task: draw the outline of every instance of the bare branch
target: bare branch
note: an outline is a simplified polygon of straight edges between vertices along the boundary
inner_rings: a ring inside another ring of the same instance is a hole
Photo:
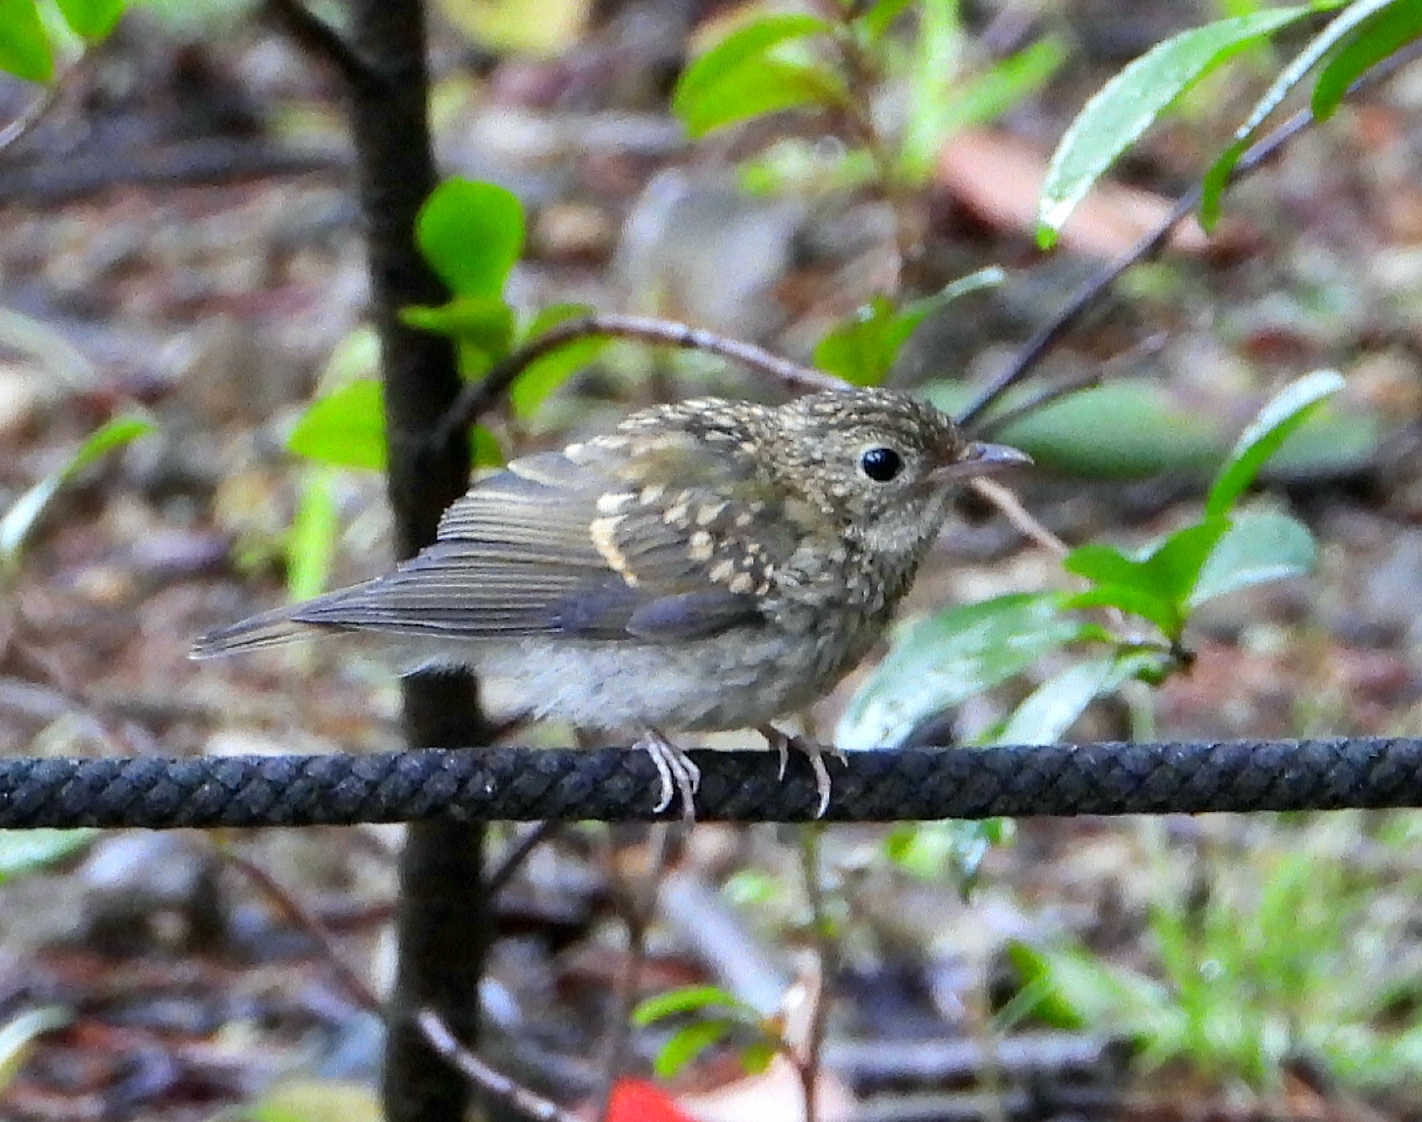
[[[339,32],[324,20],[316,16],[299,0],[267,0],[266,9],[285,32],[305,50],[333,66],[340,74],[344,82],[352,85],[372,78],[372,70]]]
[[[518,1112],[537,1122],[581,1122],[576,1116],[519,1084],[486,1064],[461,1044],[434,1010],[426,1008],[416,1013],[415,1021],[431,1049],[455,1068],[475,1087],[513,1107]]]
[[[533,362],[576,340],[594,337],[615,337],[706,352],[736,361],[765,374],[792,390],[807,391],[839,390],[847,388],[846,383],[823,372],[780,357],[760,347],[674,321],[614,313],[601,313],[559,323],[518,351],[497,362],[480,381],[466,387],[435,433],[434,440],[438,445],[475,422],[498,403],[514,381]]]
[[[333,935],[320,920],[305,909],[289,891],[259,865],[219,844],[218,851],[226,861],[258,885],[262,890],[288,917],[292,922],[319,945],[325,958],[353,998],[365,1009],[378,1015],[384,1012],[379,998],[355,969],[346,960]]]

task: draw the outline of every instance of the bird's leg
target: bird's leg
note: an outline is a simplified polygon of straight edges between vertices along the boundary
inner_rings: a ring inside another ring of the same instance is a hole
[[[695,819],[694,796],[699,786],[701,775],[699,768],[679,747],[658,730],[650,727],[637,742],[635,747],[645,750],[650,756],[659,773],[662,795],[653,810],[657,813],[664,811],[671,803],[674,794],[680,793],[683,805],[683,816],[688,824],[693,824]]]
[[[759,732],[779,755],[779,778],[783,780],[788,762],[789,751],[793,749],[803,754],[809,759],[816,781],[816,789],[820,799],[815,818],[823,817],[829,805],[831,790],[831,781],[823,758],[827,753],[847,765],[847,760],[842,751],[832,745],[827,749],[811,737],[787,733],[772,725],[767,724],[758,727]]]

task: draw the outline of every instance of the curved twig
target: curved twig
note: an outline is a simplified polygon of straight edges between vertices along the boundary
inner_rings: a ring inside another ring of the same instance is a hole
[[[516,378],[533,362],[576,340],[593,337],[616,337],[710,353],[736,361],[770,376],[791,389],[810,391],[845,389],[848,384],[823,372],[780,357],[764,348],[681,323],[642,316],[613,313],[599,313],[560,323],[495,364],[479,382],[466,386],[431,438],[436,446],[468,427],[499,402]]]

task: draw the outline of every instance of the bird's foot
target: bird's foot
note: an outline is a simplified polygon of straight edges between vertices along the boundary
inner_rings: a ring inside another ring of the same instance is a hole
[[[779,754],[779,778],[783,780],[788,763],[789,752],[792,748],[809,759],[815,777],[819,803],[815,816],[820,819],[828,809],[831,792],[831,783],[824,757],[828,754],[847,766],[847,758],[841,750],[832,745],[827,748],[810,737],[787,733],[769,724],[758,727],[758,731],[765,737],[769,746]]]
[[[660,798],[653,811],[659,813],[667,809],[676,793],[681,797],[684,819],[690,826],[695,820],[694,796],[699,787],[701,776],[700,770],[681,748],[656,729],[648,729],[635,745],[648,753],[657,769],[660,780]]]

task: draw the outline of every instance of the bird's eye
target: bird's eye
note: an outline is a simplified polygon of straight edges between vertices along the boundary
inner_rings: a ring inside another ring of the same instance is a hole
[[[903,468],[902,457],[893,448],[883,447],[873,447],[863,452],[860,462],[861,469],[867,477],[876,482],[887,482],[895,478]]]

